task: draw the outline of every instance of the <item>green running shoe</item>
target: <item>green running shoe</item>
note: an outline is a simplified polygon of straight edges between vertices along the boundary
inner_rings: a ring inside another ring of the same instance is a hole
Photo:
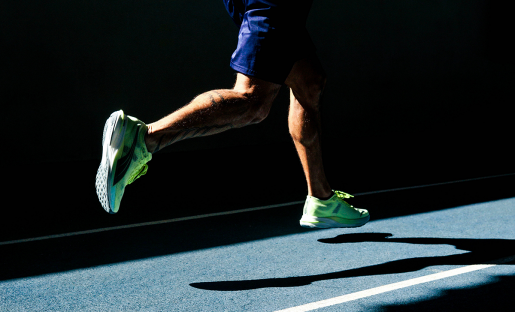
[[[112,113],[107,120],[104,129],[102,141],[103,149],[102,159],[96,175],[96,192],[102,206],[108,213],[115,213],[119,210],[120,202],[124,193],[125,187],[147,172],[148,167],[146,163],[151,160],[152,154],[148,152],[144,139],[146,133],[148,128],[145,123],[131,116],[126,116],[122,110]]]
[[[339,191],[333,190],[334,194],[329,200],[321,200],[315,197],[308,195],[305,204],[302,217],[299,224],[303,227],[312,228],[335,228],[360,227],[369,221],[370,217],[367,210],[355,208],[344,200],[353,197],[352,195]]]

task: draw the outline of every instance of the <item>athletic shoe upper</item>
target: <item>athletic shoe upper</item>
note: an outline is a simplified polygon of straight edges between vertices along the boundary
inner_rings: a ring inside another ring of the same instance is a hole
[[[112,114],[107,121],[104,129],[103,146],[103,157],[97,173],[96,184],[97,194],[102,205],[105,210],[110,213],[116,213],[119,209],[120,203],[126,187],[147,172],[148,167],[147,162],[151,160],[152,154],[148,152],[144,139],[148,128],[146,124],[134,117],[126,116],[121,110]]]
[[[334,194],[332,197],[326,200],[322,200],[308,195],[304,207],[302,219],[300,220],[300,224],[305,227],[316,228],[347,227],[356,227],[364,225],[370,218],[368,211],[365,209],[356,208],[346,202],[345,199],[352,198],[353,196],[344,192],[333,190]]]

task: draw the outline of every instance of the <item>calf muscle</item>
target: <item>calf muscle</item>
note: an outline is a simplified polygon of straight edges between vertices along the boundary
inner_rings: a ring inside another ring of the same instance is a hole
[[[172,144],[186,139],[211,135],[215,134],[261,121],[267,114],[280,86],[270,83],[250,78],[240,74],[236,83],[234,89],[214,90],[206,92],[198,96],[190,103],[169,115],[155,122],[148,125],[148,130],[145,139],[148,151],[154,153]]]

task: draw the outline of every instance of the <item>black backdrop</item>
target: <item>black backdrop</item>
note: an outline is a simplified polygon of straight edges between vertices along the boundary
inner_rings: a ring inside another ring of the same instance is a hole
[[[395,1],[327,0],[315,1],[307,25],[329,78],[323,101],[323,147],[328,176],[335,187],[347,186],[346,190],[368,191],[380,188],[420,184],[514,172],[512,98],[514,82],[513,48],[510,43],[512,32],[507,9],[501,1],[471,0]],[[0,101],[4,112],[3,151],[11,181],[5,194],[25,197],[27,180],[55,191],[54,183],[42,183],[51,178],[85,196],[94,196],[93,182],[101,151],[100,141],[104,122],[111,112],[120,109],[149,123],[184,105],[196,95],[211,89],[232,87],[235,75],[228,65],[237,40],[237,30],[224,10],[222,1],[119,1],[6,0],[0,3],[0,28],[1,68]],[[305,186],[287,129],[288,91],[283,89],[268,119],[261,124],[210,137],[181,142],[156,154],[149,172],[162,172],[179,158],[183,162],[175,171],[186,168],[209,184],[208,174],[225,176],[225,182],[210,184],[219,193],[240,184],[259,185],[259,178],[286,175],[283,181],[300,186],[299,194],[304,194]],[[165,173],[154,173],[156,179],[168,179]],[[292,162],[292,173],[281,171]],[[81,180],[88,188],[77,186]]]

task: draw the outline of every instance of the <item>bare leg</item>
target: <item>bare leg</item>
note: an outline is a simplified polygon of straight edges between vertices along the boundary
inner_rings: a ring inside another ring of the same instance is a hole
[[[321,131],[321,126],[319,108],[320,96],[323,90],[325,83],[325,74],[316,56],[298,61],[294,66],[285,83],[290,87],[290,105],[288,121],[289,123],[289,130],[293,140],[303,168],[306,177],[308,189],[308,195],[314,196],[320,198],[327,198],[333,193],[325,175],[323,164],[320,139]]]
[[[149,152],[154,153],[169,145],[185,139],[210,135],[262,121],[268,114],[272,104],[280,88],[280,85],[249,77],[239,73],[233,89],[209,91],[200,95],[187,105],[160,120],[148,125],[148,130],[145,139]]]

